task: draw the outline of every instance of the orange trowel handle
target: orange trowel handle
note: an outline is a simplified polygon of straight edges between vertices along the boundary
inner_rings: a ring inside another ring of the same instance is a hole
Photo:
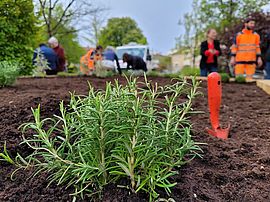
[[[212,127],[214,130],[218,128],[219,128],[220,124],[219,123],[219,114],[221,102],[222,93],[221,86],[221,78],[219,74],[215,72],[214,72],[208,75],[208,100],[210,115],[210,119]]]

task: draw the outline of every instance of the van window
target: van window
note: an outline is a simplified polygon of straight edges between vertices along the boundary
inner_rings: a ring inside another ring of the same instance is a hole
[[[125,49],[118,49],[117,48],[116,53],[119,59],[122,59],[124,53],[127,53],[134,56],[138,56],[142,58],[144,58],[144,57],[146,50],[145,48],[127,48]]]

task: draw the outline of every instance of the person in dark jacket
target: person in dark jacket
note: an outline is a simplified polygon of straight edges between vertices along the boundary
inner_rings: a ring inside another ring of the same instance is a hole
[[[265,66],[265,70],[266,76],[265,74],[265,79],[270,79],[270,33],[268,33],[267,36],[266,49],[265,62],[266,62]]]
[[[118,57],[115,52],[113,48],[113,47],[108,46],[103,53],[103,58],[106,62],[107,59],[107,61],[111,61],[114,67],[114,61],[116,62],[117,68],[118,71],[121,76],[122,73],[119,62]]]
[[[34,51],[33,60],[33,64],[36,64],[37,61],[36,60],[38,54],[40,54],[42,55],[45,60],[46,58],[47,64],[50,69],[45,69],[47,75],[56,75],[57,73],[57,68],[59,64],[58,56],[56,54],[53,49],[49,48],[46,44],[40,44],[38,48]]]
[[[55,37],[51,37],[48,41],[49,46],[54,50],[57,55],[59,60],[59,64],[56,71],[61,72],[66,70],[66,62],[64,49],[60,46],[58,41]]]
[[[142,71],[147,72],[147,68],[146,64],[142,58],[138,56],[134,56],[127,53],[124,53],[123,56],[123,62],[126,62],[127,64],[127,69],[130,69],[130,67],[134,70],[144,70]]]
[[[217,59],[221,54],[220,44],[218,40],[215,40],[217,35],[217,33],[215,29],[209,29],[207,32],[207,40],[201,43],[201,53],[200,70],[200,75],[203,76],[207,76],[209,72],[210,73],[213,72],[217,72],[218,68],[218,61]]]

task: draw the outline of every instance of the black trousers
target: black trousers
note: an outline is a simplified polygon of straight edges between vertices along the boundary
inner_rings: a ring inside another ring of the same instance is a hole
[[[46,75],[56,75],[58,71],[56,70],[44,70],[46,71]]]

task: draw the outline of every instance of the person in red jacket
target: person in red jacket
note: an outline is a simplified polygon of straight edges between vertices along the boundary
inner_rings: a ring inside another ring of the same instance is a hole
[[[201,43],[201,53],[200,70],[200,75],[203,76],[207,76],[208,74],[209,73],[218,71],[218,61],[217,59],[221,54],[220,44],[218,40],[216,40],[217,33],[215,29],[209,29],[207,32],[207,40]]]
[[[66,62],[64,49],[60,46],[58,41],[55,37],[51,37],[48,41],[49,46],[54,50],[57,55],[59,60],[59,64],[57,68],[58,73],[59,72],[66,71]]]

